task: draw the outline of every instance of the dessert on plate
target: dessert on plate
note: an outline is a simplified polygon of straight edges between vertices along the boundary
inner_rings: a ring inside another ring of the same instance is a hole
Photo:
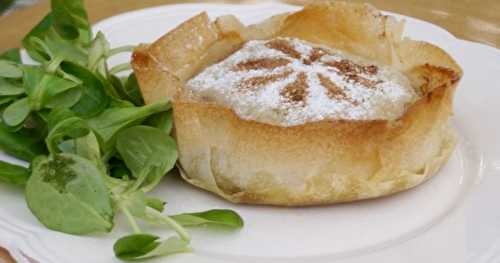
[[[453,150],[456,139],[448,121],[452,111],[453,94],[463,71],[445,51],[431,44],[402,37],[404,23],[381,13],[370,5],[326,1],[308,5],[298,12],[277,15],[257,24],[245,26],[234,16],[223,16],[211,21],[205,13],[192,17],[150,45],[142,45],[133,53],[133,67],[147,103],[166,97],[172,99],[175,130],[179,153],[179,168],[184,179],[194,185],[215,193],[233,202],[292,206],[337,203],[379,197],[412,188],[434,175],[446,162]]]

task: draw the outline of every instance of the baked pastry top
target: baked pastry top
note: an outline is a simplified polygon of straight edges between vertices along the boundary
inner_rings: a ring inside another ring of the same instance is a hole
[[[418,94],[412,87],[407,77],[397,70],[374,62],[323,46],[316,45],[294,38],[277,38],[269,40],[254,40],[246,42],[243,47],[221,62],[212,65],[187,82],[186,88],[192,92],[193,97],[200,101],[215,102],[233,109],[238,116],[245,119],[283,126],[299,125],[314,121],[329,119],[364,120],[396,119],[402,115],[408,106],[418,98]]]

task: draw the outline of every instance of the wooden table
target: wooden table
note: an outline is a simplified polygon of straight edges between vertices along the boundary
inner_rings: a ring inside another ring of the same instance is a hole
[[[394,12],[426,20],[442,27],[453,33],[456,37],[483,43],[500,48],[500,1],[496,0],[406,0],[351,0],[351,1],[371,3],[380,9]],[[0,35],[2,39],[0,43],[0,51],[13,47],[19,46],[22,38],[49,10],[49,1],[43,0],[38,4],[28,8],[16,11],[0,18]],[[158,5],[185,2],[202,2],[200,1],[158,0],[86,0],[86,5],[91,21],[95,22],[110,16],[127,11]],[[8,263],[14,262],[5,250],[0,248],[0,262],[4,261]],[[252,0],[215,0],[214,2],[239,3],[254,3],[260,1]],[[295,5],[305,3],[309,0],[284,0]]]
[[[459,38],[485,43],[500,48],[500,1],[496,0],[383,0],[350,0],[358,2],[370,2],[380,9],[394,12],[419,18],[439,25],[452,33]],[[31,7],[16,11],[6,16],[0,17],[0,30],[1,34],[0,51],[12,47],[19,46],[21,38],[49,11],[49,0],[41,0],[41,3]],[[110,16],[127,11],[152,6],[172,3],[187,2],[199,2],[201,1],[157,0],[105,0],[85,0],[91,22],[95,22]],[[213,0],[210,2],[221,2],[240,3],[259,2],[256,0]],[[311,0],[284,0],[287,2],[300,4]]]

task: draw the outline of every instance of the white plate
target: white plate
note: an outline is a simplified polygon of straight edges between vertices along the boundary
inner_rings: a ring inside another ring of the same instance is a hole
[[[406,35],[414,39],[419,39],[434,43],[448,51],[464,69],[465,75],[458,88],[453,121],[460,134],[461,140],[450,161],[437,176],[415,189],[386,198],[348,204],[307,208],[281,208],[230,204],[210,194],[194,188],[177,178],[168,178],[152,193],[168,201],[168,214],[219,208],[229,208],[237,211],[245,218],[245,226],[241,231],[221,233],[207,228],[192,229],[194,253],[168,257],[169,262],[350,262],[493,262],[500,262],[500,211],[494,202],[500,199],[500,137],[499,112],[500,82],[497,76],[500,72],[500,51],[480,44],[458,40],[445,30],[423,21],[407,17]],[[113,257],[112,246],[114,241],[129,230],[121,217],[112,233],[100,236],[72,236],[48,230],[38,223],[26,207],[22,192],[17,189],[0,185],[0,245],[8,248],[19,262],[26,262],[26,255],[43,263],[58,262],[119,262]],[[113,46],[151,42],[181,22],[199,12],[206,11],[213,17],[225,14],[236,14],[244,23],[253,23],[274,14],[298,8],[283,4],[272,3],[255,5],[192,4],[163,6],[119,15],[98,23],[93,29],[103,31]],[[114,58],[113,63],[126,61],[128,56]],[[156,233],[165,236],[167,231],[152,229]],[[150,262],[160,262],[161,258]]]

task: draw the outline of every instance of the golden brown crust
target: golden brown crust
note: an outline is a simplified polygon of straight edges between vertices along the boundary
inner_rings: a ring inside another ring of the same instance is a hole
[[[167,34],[148,46],[139,46],[134,52],[132,58],[132,65],[141,86],[141,91],[146,103],[150,103],[158,99],[166,97],[171,98],[183,87],[185,81],[208,65],[222,59],[228,54],[236,50],[243,43],[242,36],[233,32],[224,32],[220,31],[220,27],[211,22],[206,13],[201,13],[186,21]],[[210,51],[215,49],[217,52]]]
[[[204,18],[186,22],[151,46],[138,49],[134,54],[133,64],[147,102],[166,96],[173,99],[175,131],[179,149],[179,162],[183,176],[190,183],[218,194],[233,202],[285,205],[308,205],[351,201],[382,196],[404,190],[419,184],[435,173],[446,161],[454,146],[454,136],[448,125],[448,119],[451,113],[454,90],[462,74],[461,69],[446,52],[428,43],[401,39],[402,23],[382,15],[371,6],[330,1],[311,5],[296,13],[276,16],[258,25],[244,27],[233,17],[224,17],[213,23]],[[205,67],[226,57],[239,48],[245,40],[273,38],[277,36],[290,36],[344,50],[398,68],[408,76],[413,86],[422,96],[397,121],[362,121],[328,120],[290,127],[283,127],[241,119],[232,110],[217,104],[190,100],[183,88],[184,82]],[[176,51],[166,47],[172,41],[190,43],[194,38],[185,36],[187,29],[194,27],[212,37],[198,47],[192,57],[167,62],[168,54]],[[180,72],[176,66],[184,64],[193,65]]]
[[[414,105],[403,118],[396,122],[380,121],[365,122],[339,121],[326,121],[291,127],[281,127],[240,119],[230,110],[214,105],[174,101],[174,113],[180,157],[185,179],[196,185],[219,194],[232,201],[237,202],[283,205],[304,205],[350,201],[375,197],[400,191],[414,186],[428,178],[447,158],[454,145],[453,136],[446,123],[449,112],[445,103],[452,94],[451,89],[441,88]]]
[[[393,19],[383,15],[371,5],[336,1],[322,1],[307,6],[302,10],[291,15],[286,19],[279,33],[280,36],[294,37],[314,43],[321,44],[337,49],[346,51],[350,53],[379,61],[387,64],[391,64],[391,46],[392,42],[399,39],[402,22],[396,23]]]

